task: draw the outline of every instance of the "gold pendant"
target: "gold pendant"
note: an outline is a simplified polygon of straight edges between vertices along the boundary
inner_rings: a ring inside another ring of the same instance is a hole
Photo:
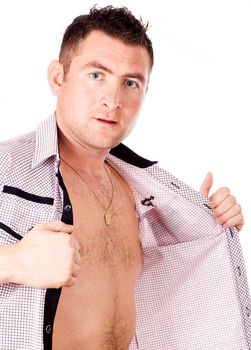
[[[111,215],[107,212],[104,213],[105,224],[108,226],[110,226],[112,222],[111,221]]]

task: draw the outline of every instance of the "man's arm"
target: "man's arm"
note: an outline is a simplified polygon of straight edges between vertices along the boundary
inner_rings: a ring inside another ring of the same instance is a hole
[[[16,244],[12,244],[0,245],[0,284],[13,282],[26,285],[37,288],[58,288],[62,286],[73,286],[80,269],[80,247],[77,241],[70,234],[73,230],[73,226],[65,224],[59,221],[54,221],[49,223],[38,225],[28,232],[21,241]]]
[[[244,218],[242,212],[241,206],[237,203],[236,199],[230,192],[229,188],[223,187],[219,189],[209,197],[209,192],[212,186],[213,182],[213,177],[211,173],[208,173],[201,186],[200,191],[205,197],[208,197],[211,203],[211,208],[212,208],[217,222],[227,228],[235,226],[239,232],[241,230],[244,224]]]

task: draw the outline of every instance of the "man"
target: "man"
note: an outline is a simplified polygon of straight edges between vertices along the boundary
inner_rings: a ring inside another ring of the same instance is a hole
[[[93,8],[88,15],[77,17],[65,32],[58,61],[51,62],[48,72],[50,86],[57,99],[56,113],[39,126],[37,131],[1,145],[1,183],[2,189],[0,225],[1,233],[0,261],[1,301],[1,349],[101,350],[116,349],[168,349],[182,349],[178,340],[174,341],[167,323],[172,314],[166,309],[172,301],[171,284],[161,281],[163,272],[166,282],[174,272],[166,270],[178,261],[180,265],[180,281],[173,279],[175,296],[180,294],[180,284],[194,283],[194,299],[199,292],[200,270],[194,274],[193,269],[202,269],[202,263],[196,263],[197,258],[206,263],[209,275],[216,272],[222,287],[233,290],[235,286],[229,276],[230,268],[228,256],[224,254],[226,234],[223,228],[235,226],[240,230],[244,222],[240,207],[227,188],[222,188],[210,197],[212,202],[192,191],[195,201],[189,201],[189,188],[151,162],[138,156],[120,143],[132,131],[146,93],[153,62],[152,44],[146,34],[146,28],[127,9],[108,6],[102,9]],[[224,275],[217,272],[213,261],[209,262],[210,251],[222,260]],[[239,326],[238,304],[230,298],[229,318],[234,318]],[[207,197],[213,180],[209,173],[202,185],[201,193]],[[202,349],[201,342],[193,339],[195,346],[187,343],[186,349]],[[155,302],[164,307],[150,312]],[[245,339],[238,334],[239,344],[244,344]],[[211,294],[217,308],[217,295]],[[184,268],[188,268],[186,274],[193,274],[188,278],[184,274]],[[212,207],[216,219],[210,216]],[[234,228],[229,232],[236,238]],[[202,270],[206,281],[211,281]],[[186,305],[177,305],[176,311],[181,308]],[[219,344],[226,346],[220,337]],[[214,348],[209,344],[207,350]],[[195,265],[191,268],[191,259]],[[165,311],[163,318],[160,311]],[[222,254],[217,251],[220,246]]]

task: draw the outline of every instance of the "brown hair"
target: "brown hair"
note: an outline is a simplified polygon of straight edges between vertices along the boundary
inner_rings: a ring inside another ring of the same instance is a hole
[[[120,40],[126,44],[144,47],[148,52],[151,62],[152,67],[154,59],[152,44],[146,33],[148,29],[148,24],[143,24],[141,17],[139,20],[135,18],[129,10],[125,7],[116,8],[112,6],[108,6],[98,9],[94,6],[90,10],[89,14],[77,16],[67,28],[64,34],[60,50],[59,59],[64,67],[64,72],[67,73],[70,67],[71,61],[78,48],[79,43],[93,30],[98,30]]]

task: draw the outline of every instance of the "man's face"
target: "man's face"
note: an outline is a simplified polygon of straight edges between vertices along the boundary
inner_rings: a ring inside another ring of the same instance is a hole
[[[79,144],[92,149],[110,149],[122,141],[131,131],[136,121],[142,103],[146,93],[151,68],[149,55],[144,47],[127,45],[119,40],[115,39],[100,31],[92,31],[80,44],[77,54],[73,58],[69,70],[65,76],[56,95],[58,99],[56,115],[59,127],[66,136]]]

